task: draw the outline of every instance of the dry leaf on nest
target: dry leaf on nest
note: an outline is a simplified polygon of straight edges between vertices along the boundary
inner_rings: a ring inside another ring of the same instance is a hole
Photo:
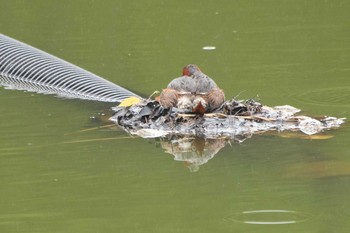
[[[134,97],[130,97],[125,99],[117,106],[122,107],[128,107],[136,104],[140,102],[141,100],[140,98]]]

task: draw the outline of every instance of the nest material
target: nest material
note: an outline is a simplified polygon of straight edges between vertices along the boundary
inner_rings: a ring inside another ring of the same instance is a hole
[[[224,137],[233,139],[239,137],[249,137],[256,133],[274,130],[282,131],[286,130],[301,131],[306,134],[311,135],[322,131],[326,129],[337,128],[344,122],[344,118],[325,117],[320,119],[316,119],[305,116],[300,116],[294,115],[301,110],[290,106],[283,106],[271,107],[265,106],[253,99],[243,100],[238,100],[232,99],[223,103],[221,107],[212,113],[201,115],[192,114],[176,108],[166,109],[161,106],[158,101],[150,100],[144,100],[136,104],[129,107],[114,107],[115,115],[109,119],[115,122],[127,132],[146,138],[151,137],[162,137],[171,135],[184,136],[198,136],[206,138],[220,138]]]

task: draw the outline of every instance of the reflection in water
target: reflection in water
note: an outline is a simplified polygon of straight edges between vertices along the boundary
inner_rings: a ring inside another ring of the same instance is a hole
[[[186,136],[182,137],[176,136],[165,138],[159,138],[159,143],[166,153],[174,155],[174,160],[179,161],[184,161],[186,165],[192,173],[198,171],[200,166],[208,162],[223,148],[228,144],[231,145],[231,142],[236,143],[241,143],[253,136],[254,135],[245,135],[239,137],[229,138],[225,137],[219,138],[187,137]],[[331,138],[334,136],[325,134],[319,135],[306,135],[296,132],[287,132],[282,133],[274,132],[270,132],[270,135],[289,138],[297,138],[307,140],[322,140]],[[286,171],[288,175],[296,173],[300,176],[308,175],[312,172],[316,173],[313,177],[324,176],[324,175],[317,174],[320,170],[314,167],[315,166],[304,168],[306,167],[291,166]],[[347,164],[340,164],[332,162],[332,166],[327,166],[327,172],[326,177],[333,173],[337,175],[342,174],[348,175],[350,166]],[[329,168],[335,167],[337,171],[336,173],[334,169]],[[294,172],[299,169],[301,171]],[[341,166],[334,166],[339,165]]]
[[[184,161],[187,167],[193,172],[198,171],[200,166],[206,163],[216,155],[220,150],[226,146],[226,144],[230,144],[230,140],[224,138],[220,139],[207,139],[199,137],[183,137],[181,138],[176,138],[168,140],[164,140],[160,141],[160,144],[167,154],[168,153],[174,155],[174,160],[179,161]],[[238,142],[242,142],[245,138],[235,140]]]
[[[318,161],[314,161],[306,163],[291,164],[291,165],[287,167],[284,171],[284,175],[289,176],[293,176],[305,178],[324,178],[348,176],[350,175],[350,163],[345,161],[339,161],[328,159],[329,160]]]
[[[175,139],[167,141],[161,141],[160,143],[166,153],[173,154],[176,161],[185,161],[189,169],[193,172],[199,171],[199,166],[206,163],[216,155],[226,144],[228,140],[222,139],[207,139],[196,137],[192,138],[183,138]]]

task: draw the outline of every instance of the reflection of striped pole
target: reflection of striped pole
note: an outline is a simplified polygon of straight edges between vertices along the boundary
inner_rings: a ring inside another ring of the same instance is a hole
[[[133,96],[140,97],[136,94],[128,90],[85,70],[47,53],[15,40],[4,35],[0,34],[0,85],[11,89],[24,90],[47,94],[54,94],[69,98],[75,98],[99,101],[104,102],[120,102],[126,98]]]

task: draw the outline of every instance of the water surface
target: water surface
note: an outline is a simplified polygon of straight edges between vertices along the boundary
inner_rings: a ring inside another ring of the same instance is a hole
[[[110,108],[112,104],[60,99],[50,96],[0,89],[1,116],[0,151],[0,228],[1,232],[270,232],[348,232],[350,212],[349,195],[350,189],[349,128],[346,124],[340,129],[323,133],[332,137],[326,140],[318,140],[286,134],[267,134],[254,136],[240,144],[236,143],[228,144],[196,172],[191,172],[186,163],[174,160],[174,156],[165,153],[159,141],[131,137],[114,126],[85,131],[108,124],[94,119],[95,114]],[[180,75],[182,67],[189,63],[196,63],[223,88],[228,98],[238,95],[242,98],[259,97],[264,104],[271,105],[289,104],[302,109],[309,115],[329,115],[349,118],[350,32],[349,3],[345,1],[181,1],[155,1],[142,3],[138,1],[99,2],[91,1],[62,1],[55,3],[44,1],[3,1],[0,17],[1,33],[35,46],[145,96],[165,86],[171,79]],[[215,46],[213,50],[202,50],[206,46]]]

